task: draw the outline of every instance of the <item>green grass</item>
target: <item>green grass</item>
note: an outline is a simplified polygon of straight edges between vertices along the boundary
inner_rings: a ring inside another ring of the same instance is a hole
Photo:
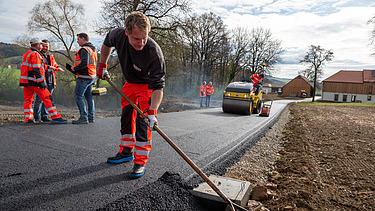
[[[299,103],[293,105],[295,106],[366,106],[375,107],[375,103],[336,103],[318,102],[303,102]]]

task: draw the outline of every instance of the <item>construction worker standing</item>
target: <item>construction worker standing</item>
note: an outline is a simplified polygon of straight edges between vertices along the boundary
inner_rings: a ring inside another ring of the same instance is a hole
[[[206,88],[206,107],[210,107],[210,102],[211,96],[214,92],[214,90],[212,82],[209,82],[209,83]]]
[[[42,41],[38,38],[32,38],[30,41],[31,49],[26,52],[23,56],[21,66],[21,74],[19,84],[24,87],[23,89],[24,105],[25,123],[36,123],[33,114],[32,104],[34,96],[34,93],[39,96],[46,107],[52,119],[52,123],[67,123],[67,120],[63,119],[54,106],[51,100],[51,95],[47,88],[47,85],[45,81],[44,75],[45,62],[40,52],[42,49]]]
[[[149,155],[152,144],[152,132],[154,125],[158,124],[156,114],[163,97],[163,89],[165,85],[165,64],[162,51],[158,44],[151,38],[148,35],[151,29],[149,19],[142,12],[132,12],[126,17],[125,24],[125,28],[121,27],[113,30],[107,34],[101,49],[100,61],[97,76],[102,79],[108,78],[107,65],[108,59],[113,47],[116,48],[122,71],[126,81],[122,90],[125,95],[143,111],[148,115],[149,121],[142,118],[124,98],[121,98],[122,107],[121,118],[121,140],[120,149],[116,155],[107,159],[107,162],[115,164],[126,162],[134,159],[134,166],[129,175],[130,178],[138,178],[143,176],[145,172],[145,166],[149,159]]]
[[[53,55],[49,52],[50,46],[50,42],[47,40],[42,40],[43,43],[42,46],[41,54],[46,62],[45,67],[45,80],[47,84],[47,88],[51,94],[52,97],[53,92],[56,87],[56,75],[55,71],[60,71],[64,72],[64,70],[60,68],[58,64],[56,62]],[[39,121],[41,115],[41,121],[45,122],[49,122],[48,116],[48,112],[45,106],[42,102],[39,96],[36,95],[35,101],[34,104],[34,117],[35,121]],[[52,103],[53,102],[53,98],[51,98]]]
[[[81,48],[80,48],[76,54],[76,59],[74,64],[71,68],[72,72],[73,72],[77,75],[76,84],[74,95],[80,114],[80,118],[77,120],[73,120],[71,124],[83,124],[94,123],[94,117],[95,113],[94,102],[92,95],[92,88],[96,81],[96,72],[97,54],[95,51],[95,47],[89,41],[89,36],[85,33],[77,34],[77,42]],[[88,112],[87,111],[85,102],[83,98],[84,96],[87,102]]]
[[[206,96],[206,81],[203,81],[200,88],[200,99],[201,97],[200,104],[201,109],[203,107],[202,103],[203,105],[203,100]]]
[[[250,77],[251,83],[255,84],[254,85],[255,90],[253,91],[255,91],[255,95],[258,95],[259,93],[260,84],[262,84],[264,76],[264,74],[252,74]]]

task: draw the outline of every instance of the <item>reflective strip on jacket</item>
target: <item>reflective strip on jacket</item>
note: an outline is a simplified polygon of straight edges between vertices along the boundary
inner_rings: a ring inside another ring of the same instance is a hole
[[[200,96],[202,97],[206,97],[206,86],[202,84],[200,88]]]
[[[263,80],[258,74],[253,74],[252,76],[251,74],[250,80],[251,78],[251,83],[258,84],[262,83],[262,79]]]
[[[43,58],[40,54],[39,52],[34,49],[31,49],[25,53],[22,58],[21,65],[20,71],[21,69],[21,71],[19,83],[20,86],[36,86],[41,83],[45,80],[44,75],[45,62]]]
[[[214,89],[213,86],[209,86],[209,84],[206,88],[206,94],[208,95],[212,95],[214,93]]]
[[[76,55],[76,59],[74,65],[75,66],[79,65],[81,63],[81,59],[79,55],[79,51],[83,49],[84,49],[88,52],[89,56],[88,64],[87,65],[88,71],[85,73],[79,73],[77,70],[77,77],[79,78],[88,79],[92,79],[96,77],[96,67],[98,56],[97,58],[97,53],[94,51],[89,47],[84,46],[79,49]]]

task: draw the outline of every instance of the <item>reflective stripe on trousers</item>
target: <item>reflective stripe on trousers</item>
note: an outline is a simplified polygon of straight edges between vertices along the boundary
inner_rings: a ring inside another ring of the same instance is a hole
[[[122,105],[121,124],[121,135],[122,133],[120,148],[120,154],[124,147],[134,148],[134,157],[135,155],[134,163],[144,165],[146,164],[149,158],[149,153],[151,149],[152,145],[152,131],[148,130],[148,125],[140,115],[139,116],[134,108],[123,98],[121,100]],[[148,84],[134,84],[126,82],[122,88],[123,93],[143,111],[149,108],[150,104],[150,99],[152,91],[148,89]]]
[[[61,116],[57,111],[56,107],[54,107],[50,98],[50,92],[46,89],[42,89],[35,86],[26,86],[23,88],[24,106],[25,122],[26,122],[31,119],[34,119],[33,114],[32,105],[34,97],[34,93],[35,93],[39,96],[46,107],[52,119],[60,118]]]

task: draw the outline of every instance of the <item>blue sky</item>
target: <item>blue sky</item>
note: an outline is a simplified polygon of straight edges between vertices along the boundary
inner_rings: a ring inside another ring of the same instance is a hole
[[[293,78],[306,67],[298,63],[306,53],[310,45],[319,45],[325,49],[334,51],[334,60],[324,67],[323,79],[328,77],[340,70],[352,70],[375,69],[375,57],[370,56],[373,48],[369,45],[370,32],[375,25],[366,24],[375,14],[375,2],[368,0],[316,0],[312,1],[286,0],[192,0],[191,3],[195,13],[200,14],[211,11],[220,16],[229,29],[233,29],[238,26],[243,26],[248,28],[263,27],[271,30],[275,39],[282,40],[282,45],[286,50],[282,57],[284,62],[276,66],[274,76],[278,77]],[[0,42],[11,43],[16,37],[27,33],[28,11],[36,4],[45,0],[0,0]],[[80,0],[86,9],[86,20],[93,20],[98,14],[101,4],[99,0]],[[98,44],[102,41],[103,37],[94,34],[90,35]]]

